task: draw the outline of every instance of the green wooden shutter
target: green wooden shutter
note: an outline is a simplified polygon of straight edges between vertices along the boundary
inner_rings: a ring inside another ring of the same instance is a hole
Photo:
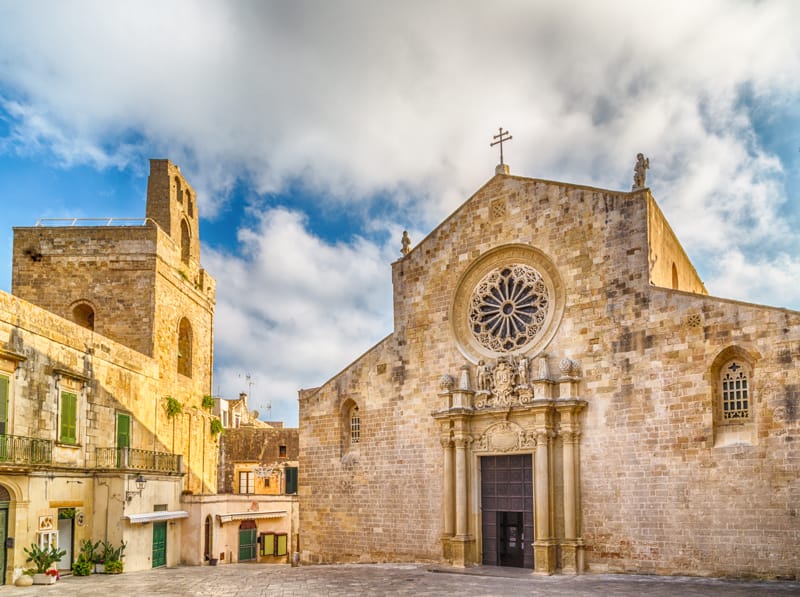
[[[61,412],[60,435],[60,440],[62,443],[77,444],[76,424],[77,420],[77,395],[70,392],[63,391],[61,394]]]
[[[286,534],[276,534],[275,537],[275,550],[274,555],[279,556],[286,555],[287,553],[288,538]]]
[[[123,413],[117,413],[117,448],[126,448],[130,447],[130,416]]]
[[[0,435],[4,435],[7,434],[8,420],[8,412],[9,378],[5,376],[0,376]]]
[[[285,494],[296,494],[298,489],[298,471],[297,467],[285,467],[286,479],[286,485]]]

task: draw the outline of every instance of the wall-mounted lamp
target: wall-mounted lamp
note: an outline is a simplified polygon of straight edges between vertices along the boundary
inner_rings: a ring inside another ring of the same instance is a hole
[[[146,486],[147,481],[140,473],[135,480],[137,491],[126,491],[126,500],[130,502],[135,495],[141,497],[142,492]]]

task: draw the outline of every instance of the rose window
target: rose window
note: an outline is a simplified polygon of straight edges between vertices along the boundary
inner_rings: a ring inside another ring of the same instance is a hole
[[[531,341],[541,330],[547,316],[549,305],[549,295],[547,287],[541,275],[534,268],[520,264],[513,264],[493,270],[480,281],[471,296],[469,308],[469,321],[473,336],[483,347],[496,352],[508,352],[520,349]]]

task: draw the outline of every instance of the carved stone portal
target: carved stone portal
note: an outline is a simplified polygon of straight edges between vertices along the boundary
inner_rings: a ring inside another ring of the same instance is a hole
[[[580,510],[580,413],[588,403],[578,397],[580,380],[578,362],[563,358],[558,365],[562,375],[557,379],[534,379],[531,384],[526,383],[529,365],[526,358],[509,355],[500,357],[496,362],[479,362],[475,375],[478,391],[440,383],[440,402],[444,408],[431,414],[440,424],[440,440],[443,452],[442,505],[442,557],[456,566],[469,566],[483,563],[483,521],[481,507],[481,459],[485,456],[528,454],[532,456],[533,488],[533,507],[534,535],[532,543],[533,571],[538,574],[579,573],[584,569]],[[547,374],[550,370],[543,358],[539,361],[538,372]]]

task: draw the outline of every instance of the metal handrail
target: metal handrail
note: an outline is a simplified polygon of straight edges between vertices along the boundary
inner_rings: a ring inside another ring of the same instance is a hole
[[[96,467],[106,469],[128,469],[174,473],[180,472],[180,455],[133,448],[95,448]]]
[[[5,463],[22,464],[52,464],[53,441],[42,439],[2,434],[0,437],[0,465]]]
[[[107,218],[39,218],[36,222],[36,227],[45,227],[50,225],[55,226],[77,226],[81,222],[105,222],[104,226],[110,226],[114,225],[121,226],[145,226],[153,221],[151,218],[116,218],[111,217]],[[51,224],[56,222],[70,222],[65,224]],[[99,224],[84,224],[87,226],[94,226]],[[128,222],[138,222],[133,224]],[[124,222],[119,225],[118,222]]]

